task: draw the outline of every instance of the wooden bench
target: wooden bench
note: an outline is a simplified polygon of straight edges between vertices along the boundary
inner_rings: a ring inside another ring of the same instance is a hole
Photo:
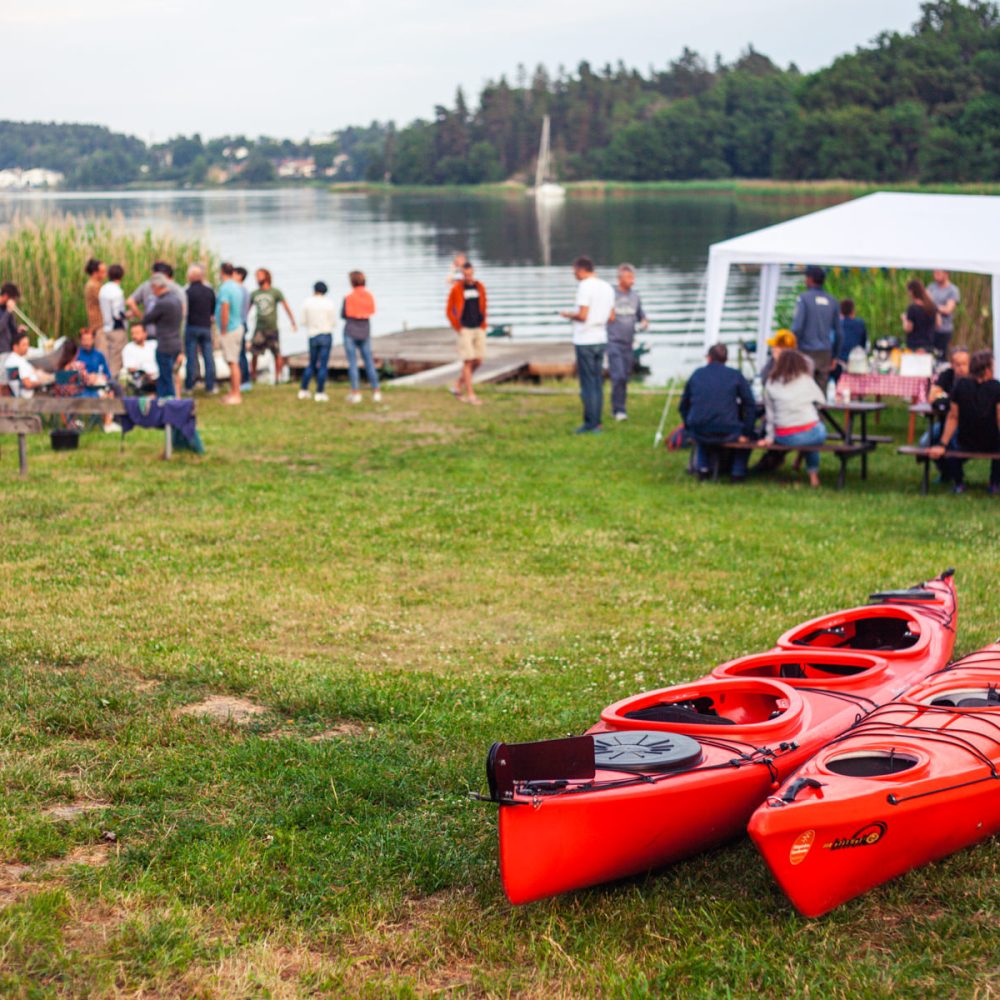
[[[903,446],[898,449],[898,454],[915,457],[923,466],[921,486],[921,493],[926,495],[929,491],[930,479],[930,463],[935,460],[930,453],[931,449],[917,446]],[[951,450],[947,450],[943,457],[964,460],[979,460],[1000,461],[1000,453],[988,453]]]
[[[16,433],[18,437],[20,475],[24,477],[27,472],[27,457],[25,434],[41,432],[41,416],[89,416],[110,414],[115,417],[124,415],[126,411],[121,399],[85,397],[62,397],[37,395],[29,399],[10,397],[0,397],[0,433]],[[170,460],[173,452],[172,429],[168,424],[165,429],[164,458]],[[124,431],[122,437],[122,447],[124,447]]]
[[[772,451],[784,453],[797,452],[816,452],[836,455],[840,463],[837,485],[838,490],[844,487],[846,480],[847,463],[852,457],[861,456],[863,460],[862,471],[862,479],[867,479],[867,466],[865,460],[869,452],[874,450],[875,444],[869,440],[867,444],[857,442],[850,444],[826,444],[808,447],[776,445],[765,446],[755,442],[740,443],[735,441],[723,443],[719,446],[729,449],[750,451],[757,450]]]
[[[42,429],[41,418],[36,415],[24,414],[8,415],[0,414],[0,434],[17,434],[18,441],[19,473],[22,479],[27,475],[27,456],[26,435],[40,433]]]

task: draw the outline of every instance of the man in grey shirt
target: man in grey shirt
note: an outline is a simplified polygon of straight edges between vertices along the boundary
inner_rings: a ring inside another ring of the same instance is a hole
[[[815,381],[825,393],[833,358],[839,356],[842,334],[838,300],[824,289],[826,274],[823,268],[811,264],[805,271],[806,290],[798,298],[790,330],[797,336],[798,350],[813,361]]]
[[[151,269],[151,277],[142,282],[132,293],[126,301],[127,316],[138,318],[156,304],[156,297],[152,285],[153,277],[160,275],[167,279],[168,287],[182,303],[184,307],[183,313],[186,317],[186,298],[183,290],[173,279],[173,266],[163,261],[155,261]],[[146,328],[149,339],[158,339],[155,324],[151,325],[143,323]]]
[[[938,309],[938,324],[934,334],[934,352],[941,359],[946,359],[954,328],[954,315],[961,298],[959,289],[952,283],[948,272],[938,269],[933,272],[934,281],[927,286],[927,291]]]
[[[172,283],[163,273],[156,273],[149,280],[151,292],[154,297],[154,305],[145,310],[142,324],[148,332],[155,327],[157,337],[156,358],[159,371],[156,392],[158,399],[175,396],[174,373],[183,360],[181,330],[184,314],[184,302],[182,294],[178,294],[171,288]]]
[[[609,373],[612,386],[611,401],[615,420],[622,421],[627,419],[626,405],[627,383],[633,369],[634,357],[633,342],[637,326],[644,331],[648,326],[648,321],[644,312],[639,294],[634,290],[635,270],[632,264],[624,263],[618,267],[618,283],[614,290],[614,307],[613,318],[607,323],[607,354]]]

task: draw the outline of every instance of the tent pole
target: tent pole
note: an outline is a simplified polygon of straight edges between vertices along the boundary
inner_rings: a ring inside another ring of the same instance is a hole
[[[1000,358],[1000,274],[993,274],[991,278],[991,295],[993,338],[993,346],[994,358]]]
[[[780,273],[779,265],[774,263],[761,265],[759,300],[758,325],[755,360],[757,372],[762,372],[767,359],[766,343],[770,336],[774,318]]]
[[[730,266],[728,260],[710,248],[707,278],[705,317],[705,342],[705,349],[720,341],[722,316]]]

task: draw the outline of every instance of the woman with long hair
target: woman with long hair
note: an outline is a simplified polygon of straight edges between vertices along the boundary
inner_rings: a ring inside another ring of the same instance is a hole
[[[934,335],[938,319],[938,309],[920,279],[913,279],[906,285],[911,301],[905,312],[901,316],[903,328],[907,335],[906,346],[909,351],[933,351]]]
[[[788,447],[801,447],[805,455],[805,462],[811,486],[818,487],[820,454],[807,448],[824,444],[826,437],[826,430],[815,408],[825,402],[824,396],[815,381],[809,359],[797,350],[787,349],[781,351],[770,372],[764,387],[764,399],[766,422],[766,437],[758,443],[769,448],[776,444]]]

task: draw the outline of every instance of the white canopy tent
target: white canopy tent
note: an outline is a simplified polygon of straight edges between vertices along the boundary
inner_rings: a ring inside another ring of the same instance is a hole
[[[992,277],[993,352],[1000,358],[1000,197],[982,196],[879,192],[710,246],[707,280],[705,346],[718,342],[730,266],[740,264],[761,264],[758,328],[758,344],[771,336],[781,265],[813,263],[854,267],[887,267],[981,273]],[[762,367],[767,352],[758,351],[758,362]]]

